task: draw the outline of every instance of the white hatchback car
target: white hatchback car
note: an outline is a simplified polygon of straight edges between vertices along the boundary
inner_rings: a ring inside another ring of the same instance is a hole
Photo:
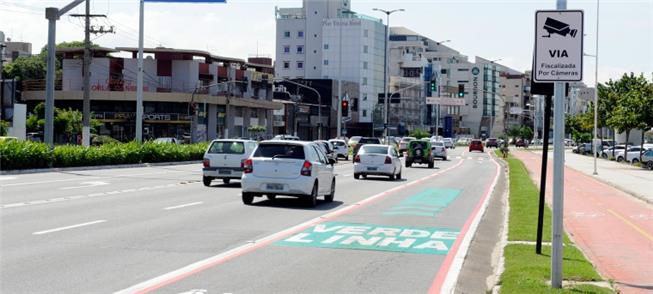
[[[431,147],[433,155],[433,157],[440,158],[445,161],[447,160],[447,150],[443,141],[431,141]]]
[[[243,203],[248,205],[253,202],[254,197],[261,197],[264,193],[271,201],[278,195],[287,195],[306,199],[311,207],[317,206],[317,197],[322,196],[328,202],[332,202],[334,198],[336,181],[333,165],[334,161],[328,159],[317,143],[297,141],[282,141],[277,140],[261,142],[256,149],[251,157],[245,160],[243,174],[241,181]]]
[[[342,157],[346,160],[348,160],[349,156],[349,152],[347,144],[345,140],[336,139],[332,139],[328,141],[331,142],[335,149],[336,153],[338,157]]]
[[[354,158],[354,178],[358,180],[360,176],[367,177],[367,175],[378,175],[387,176],[392,180],[397,179],[397,180],[401,179],[402,169],[402,165],[397,152],[392,146],[376,144],[368,144],[362,146],[357,154]]]
[[[206,187],[211,185],[212,180],[217,179],[222,179],[225,184],[229,183],[231,179],[241,179],[244,161],[252,154],[257,145],[256,141],[248,140],[225,139],[213,140],[204,155],[203,164],[203,183]]]

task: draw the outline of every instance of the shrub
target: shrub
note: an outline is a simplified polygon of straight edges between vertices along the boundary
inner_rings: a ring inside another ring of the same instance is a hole
[[[28,141],[8,141],[0,143],[0,169],[5,170],[57,167],[89,166],[144,163],[167,162],[201,160],[208,143],[201,143],[185,145],[169,144],[159,144],[151,142],[140,144],[135,142],[123,143],[108,143],[98,146],[85,147],[77,145],[60,145],[51,150],[46,144]]]

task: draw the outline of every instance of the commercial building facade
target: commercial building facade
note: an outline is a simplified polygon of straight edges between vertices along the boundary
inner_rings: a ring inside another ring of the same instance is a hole
[[[282,108],[281,104],[272,101],[273,68],[270,59],[267,64],[253,63],[238,59],[217,56],[205,51],[164,48],[145,48],[144,71],[144,110],[143,125],[145,138],[174,137],[181,139],[192,137],[190,132],[195,132],[197,140],[208,140],[220,137],[249,137],[248,127],[255,125],[266,127],[268,135],[272,135],[272,110]],[[91,110],[95,119],[103,123],[99,133],[124,141],[132,140],[135,136],[137,48],[93,48],[92,53],[90,83]],[[81,109],[83,96],[83,48],[67,48],[58,50],[57,54],[62,57],[62,78],[56,81],[55,106],[63,108]],[[27,101],[29,110],[44,100],[45,80],[24,81],[23,100]]]

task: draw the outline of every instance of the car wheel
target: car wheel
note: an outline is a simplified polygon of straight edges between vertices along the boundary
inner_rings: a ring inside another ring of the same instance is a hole
[[[429,161],[428,166],[428,168],[432,168],[430,169],[434,168],[434,165],[433,161]]]
[[[212,179],[213,178],[204,176],[203,178],[203,182],[204,186],[211,186]]]
[[[649,161],[648,161],[646,165],[649,170],[653,170],[653,160]]]
[[[601,156],[603,159],[607,159],[608,157],[608,155],[606,154],[601,154]]]
[[[401,180],[402,178],[402,174],[400,169],[400,172],[396,175],[395,179],[397,180]]]
[[[442,158],[444,162],[445,161],[447,160],[447,159],[446,155],[445,157]]]
[[[349,160],[347,155],[346,157],[345,155],[345,161],[348,161]]]
[[[254,197],[254,195],[253,193],[243,192],[242,195],[242,200],[245,205],[251,205],[253,201]]]
[[[267,194],[266,196],[268,200],[273,201],[276,199],[276,195],[274,194]]]
[[[229,184],[230,183],[230,179],[223,179],[223,183],[225,184]]]
[[[311,194],[307,198],[307,204],[309,207],[313,207],[317,206],[318,188],[318,182],[316,181],[313,187]]]
[[[388,177],[389,177],[389,180],[393,181],[395,179],[395,175],[394,174],[390,174]]]
[[[356,174],[355,172],[354,177],[355,179],[359,179],[360,178],[360,174]]]
[[[335,193],[336,184],[335,177],[332,181],[330,193],[331,194],[325,195],[325,198],[324,198],[326,202],[333,202]]]
[[[406,168],[408,168],[412,166],[412,163],[410,161],[406,160],[405,165]]]
[[[636,158],[633,158],[631,162],[634,166],[636,164],[640,161]]]
[[[621,162],[625,159],[622,157],[618,157],[617,160],[617,162]]]

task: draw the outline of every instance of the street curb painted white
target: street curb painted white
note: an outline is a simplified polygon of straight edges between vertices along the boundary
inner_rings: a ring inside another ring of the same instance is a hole
[[[441,293],[454,293],[456,284],[465,259],[469,250],[469,247],[481,220],[489,204],[490,199],[494,193],[500,176],[500,165],[490,154],[491,161],[496,165],[496,174],[489,189],[489,195],[486,196],[482,204],[480,209],[472,221],[468,231],[463,238],[460,246],[447,273],[447,274],[441,288]]]
[[[52,172],[75,171],[95,170],[106,169],[133,168],[142,167],[168,166],[177,165],[181,165],[201,163],[202,161],[199,160],[195,161],[168,162],[154,163],[127,164],[117,165],[111,165],[89,166],[76,167],[54,168],[31,169],[15,170],[6,170],[0,171],[0,175],[17,175],[22,174],[43,173]]]
[[[408,187],[413,186],[440,175],[445,172],[461,166],[464,160],[460,160],[455,165],[427,176],[421,178],[398,186],[380,193],[376,194],[352,204],[309,220],[284,230],[272,234],[257,240],[252,241],[219,254],[207,258],[178,269],[137,284],[125,289],[114,292],[115,294],[138,293],[148,293],[170,284],[174,283],[187,277],[218,265],[229,260],[269,244],[277,240],[303,230],[313,225],[324,222],[330,219],[362,207],[367,204],[390,194]]]
[[[499,282],[501,276],[505,270],[505,259],[504,254],[505,248],[508,244],[508,235],[509,215],[510,211],[509,194],[510,181],[508,169],[508,162],[504,161],[506,166],[502,166],[505,179],[505,184],[506,188],[503,195],[506,202],[505,207],[504,215],[503,226],[501,234],[500,243],[498,247],[499,261],[495,270],[493,274],[492,281],[492,293],[500,293],[500,287]]]

